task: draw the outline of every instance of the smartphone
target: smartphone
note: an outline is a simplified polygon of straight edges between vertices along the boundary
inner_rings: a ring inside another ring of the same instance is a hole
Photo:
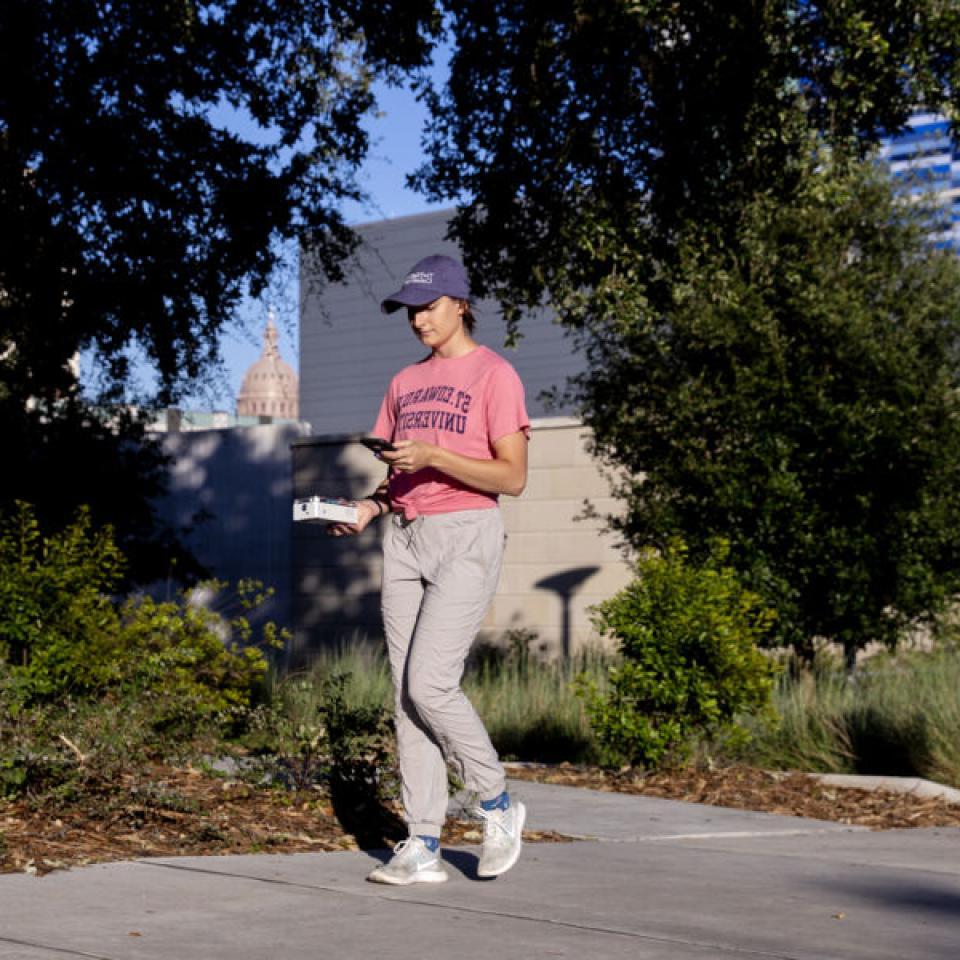
[[[373,452],[378,454],[385,451],[394,451],[397,449],[391,442],[379,437],[364,437],[359,441],[365,446]]]

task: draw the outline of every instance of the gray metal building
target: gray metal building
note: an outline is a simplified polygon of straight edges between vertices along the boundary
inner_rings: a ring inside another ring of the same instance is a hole
[[[313,435],[352,434],[370,431],[391,376],[402,367],[419,359],[424,351],[411,334],[402,311],[387,317],[380,312],[379,301],[399,288],[413,263],[434,252],[460,257],[457,246],[444,238],[452,211],[446,210],[358,226],[363,242],[348,266],[347,284],[321,286],[305,259],[300,282],[300,418],[311,424]],[[523,338],[517,349],[504,349],[505,327],[496,305],[488,301],[478,302],[476,340],[502,353],[514,366],[524,384],[531,418],[570,413],[567,408],[548,409],[540,394],[565,383],[568,377],[582,370],[582,361],[574,352],[572,342],[546,311],[529,316],[522,325]]]

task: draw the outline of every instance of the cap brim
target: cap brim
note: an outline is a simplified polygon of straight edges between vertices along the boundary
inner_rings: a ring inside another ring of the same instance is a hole
[[[381,309],[383,313],[390,314],[403,307],[422,306],[437,300],[443,295],[432,289],[428,290],[414,287],[406,287],[381,302]]]

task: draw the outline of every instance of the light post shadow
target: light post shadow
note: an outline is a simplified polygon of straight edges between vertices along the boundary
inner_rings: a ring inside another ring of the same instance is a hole
[[[593,565],[569,569],[538,580],[535,584],[536,588],[552,591],[560,597],[562,605],[561,638],[561,651],[564,659],[568,659],[571,653],[572,643],[572,633],[570,603],[572,597],[580,586],[598,571],[601,567]]]

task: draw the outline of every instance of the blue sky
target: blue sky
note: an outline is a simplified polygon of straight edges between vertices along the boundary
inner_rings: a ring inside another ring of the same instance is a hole
[[[350,225],[424,212],[437,206],[406,187],[405,178],[422,163],[421,135],[426,119],[426,110],[410,90],[379,84],[375,87],[378,105],[377,114],[367,118],[364,125],[370,135],[370,150],[357,178],[368,196],[366,204],[345,204],[341,211]],[[282,269],[278,270],[270,290],[257,300],[247,299],[239,307],[233,323],[224,330],[221,345],[224,370],[214,373],[211,383],[203,385],[182,404],[189,409],[234,411],[244,372],[260,356],[269,307],[273,305],[277,318],[281,356],[296,369],[298,365],[298,302],[296,247],[291,244]],[[442,45],[435,53],[432,75],[435,82],[444,82],[450,50]],[[235,114],[222,117],[243,136],[255,139],[263,135]],[[147,390],[154,378],[146,363],[134,360],[134,382]],[[81,357],[81,381],[92,387],[97,378],[92,355]]]
[[[360,184],[370,196],[365,205],[349,204],[342,209],[348,223],[355,224],[424,212],[436,206],[405,186],[405,178],[423,162],[420,139],[427,112],[410,91],[381,85],[377,88],[378,115],[364,123],[371,136],[370,153],[359,174]],[[197,408],[215,408],[233,412],[244,372],[260,355],[268,307],[275,305],[280,331],[280,348],[282,357],[297,370],[297,298],[295,254],[291,253],[287,269],[280,272],[273,291],[256,301],[245,301],[238,312],[235,325],[225,332],[222,346],[225,368],[214,387],[194,399],[191,405]],[[446,52],[442,48],[434,68],[435,78],[446,72]]]

